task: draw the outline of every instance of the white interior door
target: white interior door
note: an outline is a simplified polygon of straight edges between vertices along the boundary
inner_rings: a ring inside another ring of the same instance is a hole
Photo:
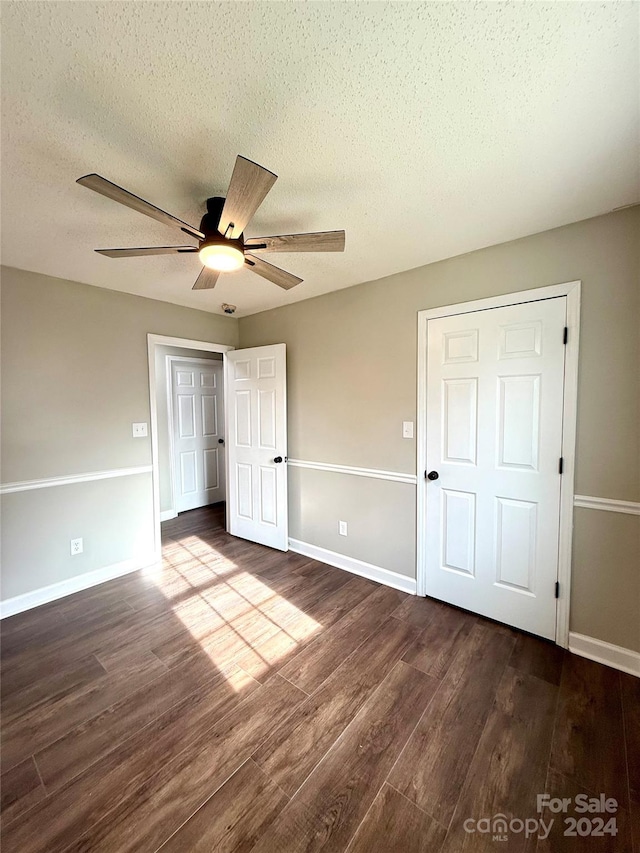
[[[195,360],[171,359],[173,462],[174,506],[177,513],[225,500],[224,418],[223,363],[215,360]]]
[[[286,388],[286,344],[267,346],[231,351],[225,355],[225,381],[227,405],[227,448],[228,482],[227,527],[231,534],[281,550],[288,551],[288,519],[286,457],[287,453]]]
[[[429,320],[427,339],[427,469],[425,534],[427,594],[549,639],[555,636],[560,500],[560,472],[565,352],[566,296]]]

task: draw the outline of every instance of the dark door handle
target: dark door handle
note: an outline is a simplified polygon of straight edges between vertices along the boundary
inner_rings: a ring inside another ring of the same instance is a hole
[[[219,444],[224,444],[224,440],[223,438],[219,438],[218,441]]]
[[[273,461],[277,464],[282,463],[283,459],[282,456],[276,456]]]
[[[435,471],[431,471],[427,474],[427,478],[432,481],[438,480],[439,476],[438,472],[434,470]]]

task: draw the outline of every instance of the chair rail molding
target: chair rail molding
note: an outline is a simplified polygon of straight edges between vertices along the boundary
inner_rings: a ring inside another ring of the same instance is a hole
[[[74,484],[123,477],[151,473],[152,465],[144,465],[125,468],[121,468],[71,475],[21,481],[0,484],[0,495]]]
[[[397,472],[379,469],[374,469],[303,460],[292,458],[288,458],[288,465],[306,469],[317,470],[390,481],[398,482],[415,485],[417,481],[416,475],[402,472]]]
[[[574,495],[574,506],[576,507],[635,515],[640,515],[640,502],[627,501],[589,496],[579,495]]]

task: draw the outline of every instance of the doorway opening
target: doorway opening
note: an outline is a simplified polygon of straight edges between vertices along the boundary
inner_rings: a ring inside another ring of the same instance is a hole
[[[213,364],[212,354],[221,354],[223,361],[223,413],[217,418],[224,435],[218,434],[215,440],[224,439],[224,474],[228,499],[226,506],[226,530],[232,535],[285,551],[288,547],[286,380],[286,346],[279,344],[236,350],[231,346],[152,334],[147,334],[150,400],[153,500],[154,558],[159,561],[161,554],[161,511],[160,412],[158,398],[164,392],[169,397],[167,381],[157,382],[166,370],[166,348],[178,348],[188,352],[174,356],[176,373],[180,372],[181,357],[194,364],[192,372],[197,375],[197,359],[205,357]],[[191,381],[193,388],[200,380],[186,378],[186,388]],[[185,464],[185,479],[189,477],[188,460]],[[189,419],[189,406],[187,402],[184,417]],[[205,384],[205,395],[211,396]],[[179,400],[176,405],[179,416]],[[201,406],[200,417],[204,417]]]
[[[154,534],[155,553],[159,556],[161,547],[161,522],[175,518],[180,512],[224,501],[226,497],[226,481],[223,356],[234,347],[214,343],[148,334],[148,355],[150,396]]]
[[[157,392],[161,520],[166,521],[180,513],[227,500],[224,443],[224,387],[222,355],[218,353],[200,353],[195,350],[193,355],[183,355],[187,350],[158,346],[156,358],[165,362],[158,365]]]

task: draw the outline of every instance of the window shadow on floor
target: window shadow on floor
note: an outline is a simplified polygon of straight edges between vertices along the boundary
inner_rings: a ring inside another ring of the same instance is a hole
[[[224,504],[187,512],[162,525],[162,566],[134,573],[2,621],[2,801],[6,843],[21,849],[63,849],[92,828],[117,820],[117,811],[161,779],[168,765],[179,765],[220,723],[269,682],[284,665],[349,610],[348,596],[337,595],[345,583],[362,583],[364,593],[375,585],[293,553],[283,553],[233,537],[225,531]],[[285,681],[288,688],[301,699],[306,695]]]

